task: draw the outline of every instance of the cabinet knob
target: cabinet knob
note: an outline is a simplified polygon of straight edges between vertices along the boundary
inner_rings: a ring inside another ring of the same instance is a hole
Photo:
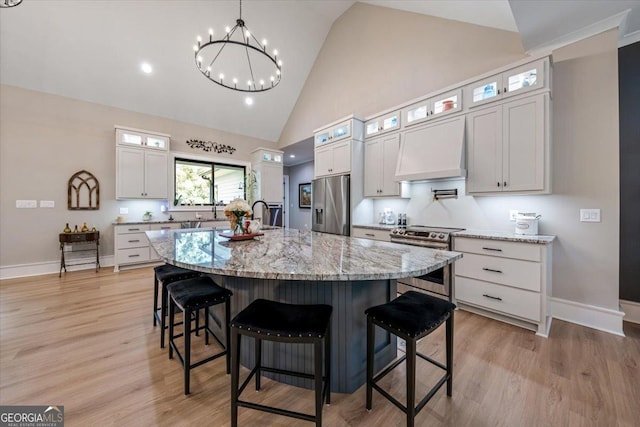
[[[497,187],[500,187],[500,182],[497,182]]]
[[[504,188],[505,187],[507,186],[507,182],[505,181],[503,184]]]
[[[497,91],[498,96],[500,93],[501,95],[501,91],[499,88]]]
[[[503,93],[507,93],[508,91],[506,87],[504,88],[503,89]]]

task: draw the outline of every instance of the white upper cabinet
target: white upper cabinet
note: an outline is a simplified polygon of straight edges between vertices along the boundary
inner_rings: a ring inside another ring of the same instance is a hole
[[[257,181],[254,196],[258,200],[263,200],[270,203],[282,203],[283,197],[283,152],[279,150],[275,150],[261,147],[252,152],[252,168],[255,172]]]
[[[352,133],[352,125],[351,120],[347,120],[338,124],[316,133],[314,138],[316,147],[325,144],[334,142],[345,139],[350,138]]]
[[[465,87],[465,101],[468,107],[475,107],[496,100],[543,88],[547,86],[546,71],[548,67],[548,59],[543,59],[520,66],[482,80],[473,83]]]
[[[462,89],[455,89],[455,90],[437,95],[418,102],[407,107],[402,110],[403,126],[407,127],[450,114],[461,111],[462,109]]]
[[[401,196],[401,186],[399,182],[395,180],[395,172],[400,143],[400,134],[396,133],[366,141],[364,149],[364,197]],[[407,195],[402,194],[403,198]]]
[[[467,115],[468,170],[467,193],[472,194],[531,193],[545,194],[550,192],[549,127],[548,123],[549,111],[549,94],[540,94],[473,111]]]
[[[170,136],[163,134],[155,134],[150,132],[124,128],[116,128],[116,199],[168,199],[168,155]]]
[[[116,128],[116,140],[117,144],[122,145],[135,146],[141,148],[147,148],[168,151],[169,147],[170,136],[162,134],[152,134],[144,131],[122,128]]]
[[[400,129],[400,109],[391,113],[386,114],[369,120],[365,123],[365,138],[374,137],[381,134],[394,131]]]
[[[332,144],[315,150],[314,165],[315,173],[315,177],[344,174],[351,172],[351,153],[352,141],[348,140],[337,144]]]

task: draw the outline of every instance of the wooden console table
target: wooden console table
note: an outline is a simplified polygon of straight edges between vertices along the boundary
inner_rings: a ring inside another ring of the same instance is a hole
[[[93,231],[91,232],[85,232],[63,233],[59,233],[59,239],[61,255],[61,259],[59,276],[60,278],[63,268],[66,274],[67,271],[67,266],[71,266],[89,264],[95,263],[97,273],[100,266],[99,259],[99,231]],[[69,251],[73,254],[80,253],[95,252],[95,261],[87,261],[87,257],[78,257],[72,256],[67,260],[65,256],[65,245],[71,245],[73,250],[73,245],[78,245],[81,249]],[[67,264],[67,261],[72,261],[72,263]],[[73,262],[77,260],[81,262]]]

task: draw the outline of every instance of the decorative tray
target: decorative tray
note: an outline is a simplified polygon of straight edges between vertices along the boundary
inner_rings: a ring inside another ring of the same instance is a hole
[[[226,232],[224,233],[219,233],[220,236],[227,238],[233,241],[245,240],[249,240],[254,238],[255,237],[264,235],[264,233],[260,232],[248,234],[234,234],[231,232]]]

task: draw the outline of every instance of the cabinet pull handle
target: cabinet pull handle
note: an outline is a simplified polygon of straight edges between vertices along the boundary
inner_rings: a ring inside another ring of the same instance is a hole
[[[497,182],[497,187],[500,187],[500,182]]]
[[[132,255],[127,256],[130,258],[137,257],[141,256],[138,254],[134,254]]]
[[[141,241],[138,239],[136,240],[128,240],[129,243],[136,243]]]
[[[137,228],[129,228],[128,231],[138,231],[141,229]]]
[[[171,229],[171,227],[161,227],[161,230],[164,230]]]
[[[375,237],[375,235],[371,233],[365,233],[365,235],[371,237]]]
[[[488,268],[483,268],[484,271],[495,272],[493,273],[498,273],[502,274],[503,272],[499,270]]]
[[[506,86],[503,90],[503,93],[507,93],[508,92]]]
[[[502,298],[498,297],[495,297],[487,294],[483,294],[484,297],[499,301],[502,301]]]
[[[504,187],[507,187],[507,183],[506,180],[503,184]]]
[[[497,248],[483,247],[482,248],[483,250],[487,250],[491,251],[502,252],[502,249]]]
[[[498,96],[500,93],[501,95],[501,91],[499,88],[497,91]]]

